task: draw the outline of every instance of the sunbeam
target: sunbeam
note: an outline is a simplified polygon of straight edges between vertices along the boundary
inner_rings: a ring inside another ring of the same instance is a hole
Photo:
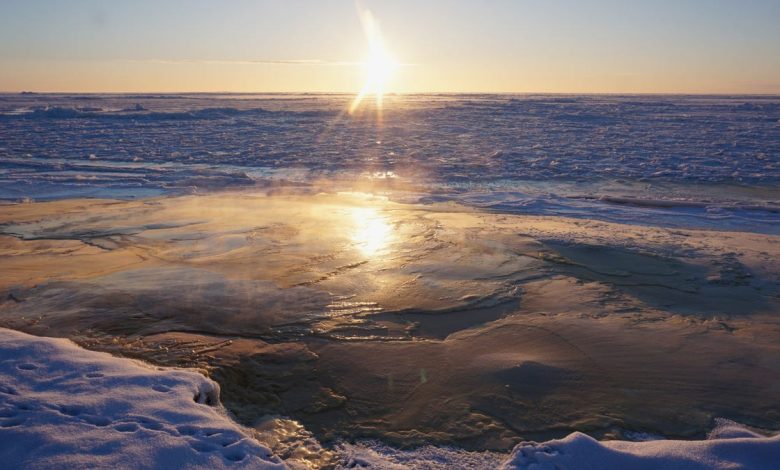
[[[355,113],[367,95],[374,95],[378,112],[382,110],[383,104],[383,98],[388,83],[398,65],[386,47],[378,24],[373,15],[370,11],[358,5],[359,14],[368,43],[369,49],[369,56],[363,63],[364,73],[366,77],[363,87],[352,102],[349,109],[350,114]]]

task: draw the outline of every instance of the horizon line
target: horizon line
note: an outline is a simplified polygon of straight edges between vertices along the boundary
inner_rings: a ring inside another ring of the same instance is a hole
[[[426,91],[404,92],[392,92],[384,93],[385,96],[420,95],[595,95],[614,95],[683,96],[780,96],[780,90],[773,92],[730,92],[726,91],[710,92],[665,91],[657,92],[608,91],[602,92],[564,91]],[[296,94],[321,95],[347,95],[352,96],[356,95],[357,91],[189,91],[185,90],[179,91],[70,91],[66,90],[52,91],[20,90],[0,90],[0,94],[7,95],[48,95],[69,94],[92,95],[138,95],[142,94],[171,95],[183,94],[194,95],[219,94],[252,95],[264,94],[273,95],[292,95]]]

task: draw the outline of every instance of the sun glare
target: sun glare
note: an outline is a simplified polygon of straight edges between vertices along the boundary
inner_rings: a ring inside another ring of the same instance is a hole
[[[397,65],[385,45],[378,24],[369,10],[359,9],[360,15],[369,48],[369,56],[363,64],[365,77],[364,85],[351,104],[349,112],[354,113],[366,97],[372,94],[375,98],[377,111],[381,111],[383,104],[383,98],[388,83]]]
[[[354,223],[354,228],[350,238],[361,253],[365,256],[370,257],[374,256],[386,248],[391,241],[393,229],[385,216],[376,209],[363,207],[352,208],[352,216]]]

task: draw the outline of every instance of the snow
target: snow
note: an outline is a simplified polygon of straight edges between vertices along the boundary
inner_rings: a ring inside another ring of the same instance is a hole
[[[722,421],[705,441],[658,440],[639,442],[617,441],[598,441],[582,433],[573,433],[563,439],[541,443],[527,442],[517,445],[508,459],[497,454],[486,452],[466,452],[456,449],[427,446],[414,450],[398,450],[379,443],[370,441],[351,445],[342,445],[340,450],[344,453],[344,467],[349,468],[365,468],[387,470],[397,470],[409,468],[430,469],[492,469],[499,468],[503,470],[601,470],[620,469],[643,470],[711,470],[715,469],[744,470],[777,469],[780,462],[780,435],[767,438],[729,421]]]
[[[610,441],[600,442],[582,433],[573,433],[563,439],[541,443],[522,443],[515,448],[510,459],[502,466],[506,470],[543,470],[574,469],[586,470],[609,469],[663,469],[668,470],[743,469],[748,470],[777,469],[780,464],[780,435],[764,437],[731,423],[726,423],[715,429],[707,440],[695,441],[661,440],[642,442]]]
[[[87,351],[64,339],[41,338],[6,329],[0,329],[0,460],[5,468],[49,469],[72,468],[174,468],[195,467],[215,469],[230,468],[281,469],[284,465],[229,418],[219,404],[219,386],[195,371],[155,368],[133,360],[116,358],[107,354]]]

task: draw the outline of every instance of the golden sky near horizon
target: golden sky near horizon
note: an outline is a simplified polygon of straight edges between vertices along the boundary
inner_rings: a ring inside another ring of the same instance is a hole
[[[465,0],[416,2],[401,0],[394,2],[344,0],[275,2],[268,0],[239,0],[227,4],[206,0],[155,2],[147,1],[106,3],[93,0],[41,0],[34,2],[11,1],[0,4],[0,91],[131,92],[360,92],[370,74],[361,63],[371,61],[370,43],[361,26],[360,11],[370,10],[380,26],[384,44],[397,64],[384,84],[385,92],[739,93],[780,93],[780,2],[751,0],[747,2],[666,1],[654,2],[493,0],[473,3]]]

